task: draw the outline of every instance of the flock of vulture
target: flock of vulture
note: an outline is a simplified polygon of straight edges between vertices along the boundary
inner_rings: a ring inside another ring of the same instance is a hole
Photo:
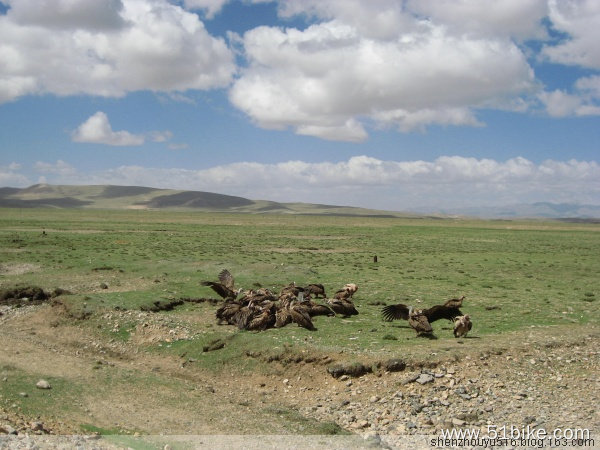
[[[224,322],[236,326],[240,329],[260,331],[275,327],[280,328],[292,323],[310,330],[316,330],[311,317],[320,315],[348,317],[359,314],[351,298],[358,289],[357,285],[353,283],[346,284],[331,297],[327,298],[324,285],[315,283],[304,287],[298,286],[293,282],[286,286],[277,294],[266,288],[258,288],[245,291],[241,288],[236,288],[234,278],[228,270],[224,269],[218,274],[218,281],[202,281],[201,285],[209,287],[225,301],[217,308],[216,315],[219,324]],[[430,336],[434,332],[430,324],[436,320],[445,319],[454,322],[454,337],[465,337],[472,327],[469,315],[463,315],[460,308],[465,297],[449,299],[442,305],[436,305],[427,309],[418,309],[402,304],[387,305],[381,310],[384,321],[406,320],[419,336]],[[320,297],[324,303],[316,302]]]
[[[234,278],[228,270],[224,268],[218,276],[219,281],[204,281],[200,283],[204,286],[208,286],[224,299],[224,303],[217,309],[216,314],[219,323],[225,322],[236,326],[240,329],[262,331],[272,327],[281,328],[293,322],[310,330],[316,330],[311,317],[321,315],[332,316],[339,315],[346,317],[359,314],[352,300],[353,294],[358,290],[358,286],[353,283],[346,284],[330,298],[326,298],[325,290],[322,284],[310,284],[305,287],[298,286],[294,283],[287,285],[277,294],[266,288],[261,288],[244,291],[240,288],[236,290]],[[326,304],[317,303],[313,298],[322,298]]]

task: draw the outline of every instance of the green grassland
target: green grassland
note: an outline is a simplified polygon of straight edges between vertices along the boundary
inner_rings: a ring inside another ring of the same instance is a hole
[[[600,288],[600,226],[592,224],[570,224],[558,222],[388,218],[237,214],[140,210],[120,211],[69,209],[1,209],[0,214],[0,288],[31,284],[50,290],[59,287],[74,293],[61,299],[93,334],[128,342],[136,323],[120,323],[116,330],[103,323],[102,315],[109,310],[134,310],[162,299],[216,297],[210,289],[199,285],[201,280],[214,280],[221,269],[228,268],[234,275],[238,286],[249,289],[257,284],[277,290],[293,281],[300,285],[313,282],[323,283],[329,295],[349,281],[360,285],[354,299],[360,314],[349,319],[321,317],[314,319],[318,330],[313,332],[294,326],[258,332],[237,331],[234,327],[217,325],[214,318],[215,305],[186,303],[172,311],[157,313],[177,323],[183,322],[194,330],[194,338],[145,345],[146,352],[184,354],[214,371],[233,366],[250,370],[261,370],[261,358],[239,358],[257,349],[265,355],[344,352],[351,358],[392,356],[433,346],[432,341],[417,338],[405,322],[382,322],[380,312],[383,304],[404,303],[427,308],[455,296],[466,295],[463,312],[470,314],[475,325],[469,343],[490,341],[535,327],[564,330],[598,324]],[[437,350],[457,346],[449,323],[434,323]],[[228,342],[224,349],[203,355],[203,347],[218,338]]]

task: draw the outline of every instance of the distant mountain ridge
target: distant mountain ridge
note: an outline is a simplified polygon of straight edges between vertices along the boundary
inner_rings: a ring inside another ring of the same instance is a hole
[[[178,190],[136,186],[96,185],[59,185],[37,184],[26,188],[16,188],[8,187],[0,188],[0,207],[9,208],[33,208],[37,207],[60,208],[125,209],[172,209],[223,212],[243,212],[259,214],[271,213],[288,214],[387,217],[429,217],[439,219],[460,216],[503,219],[532,218],[575,220],[598,222],[600,218],[600,206],[562,203],[558,204],[546,202],[496,207],[474,207],[457,209],[445,209],[433,212],[429,209],[417,209],[413,212],[395,212],[344,206],[302,203],[284,203],[265,200],[253,200],[242,197],[201,191]]]
[[[530,204],[519,204],[491,207],[477,207],[446,209],[438,211],[443,214],[455,214],[485,218],[532,218],[565,219],[569,218],[578,219],[600,219],[600,205],[594,205],[563,203],[537,202]]]
[[[59,185],[38,184],[25,188],[0,187],[0,207],[17,208],[33,208],[37,207],[62,208],[115,209],[164,209],[197,210],[225,212],[269,213],[385,217],[407,217],[409,214],[344,206],[301,203],[282,203],[264,200],[252,200],[241,197],[209,192],[165,189],[136,186],[92,185]]]

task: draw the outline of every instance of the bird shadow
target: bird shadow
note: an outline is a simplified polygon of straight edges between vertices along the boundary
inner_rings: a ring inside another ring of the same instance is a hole
[[[438,338],[436,335],[432,334],[421,334],[416,336],[418,337],[416,338],[420,338],[432,340],[437,340]]]

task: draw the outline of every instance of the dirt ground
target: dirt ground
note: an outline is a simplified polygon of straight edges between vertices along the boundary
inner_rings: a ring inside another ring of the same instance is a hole
[[[92,335],[75,320],[66,323],[60,306],[47,303],[3,310],[0,319],[0,383],[11,383],[16,376],[26,381],[22,392],[7,392],[0,400],[0,447],[27,448],[28,439],[38,439],[43,449],[46,436],[92,434],[95,429],[131,436],[160,435],[208,436],[241,435],[249,436],[323,434],[339,431],[332,424],[357,436],[364,444],[403,449],[407,436],[421,435],[436,436],[446,428],[470,428],[485,431],[491,426],[530,426],[548,430],[572,428],[589,430],[594,446],[600,446],[600,415],[600,327],[562,327],[534,328],[485,344],[479,343],[451,358],[411,355],[404,370],[391,372],[380,369],[361,376],[333,378],[327,370],[328,363],[339,358],[338,353],[312,362],[285,363],[275,362],[277,375],[216,373],[181,358],[140,351],[138,345],[166,337],[158,324],[140,325],[134,339],[128,341],[104,340]],[[35,400],[41,395],[34,384],[41,378],[56,382],[46,394],[53,404],[40,414],[26,406],[28,399]],[[87,438],[76,444],[85,448],[119,445]],[[153,313],[142,316],[147,324]],[[303,447],[303,440],[289,446]],[[85,423],[97,428],[82,428]]]

